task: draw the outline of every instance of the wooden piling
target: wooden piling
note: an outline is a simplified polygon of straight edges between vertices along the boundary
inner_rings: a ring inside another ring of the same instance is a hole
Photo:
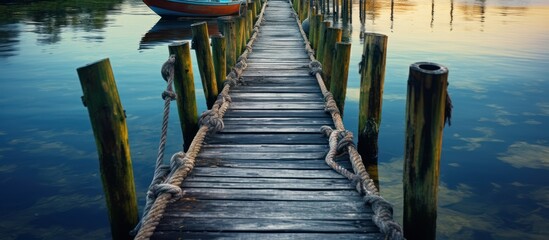
[[[246,24],[245,17],[237,17],[237,21],[239,22],[239,27],[237,30],[240,32],[238,33],[237,33],[239,40],[240,45],[237,47],[238,53],[237,58],[241,55],[246,48],[246,33],[245,35]]]
[[[100,172],[107,206],[108,208],[112,239],[131,239],[129,232],[138,224],[138,211],[128,135],[125,112],[120,101],[118,92],[109,59],[104,59],[97,62],[78,68],[77,70],[83,92],[83,101],[88,110],[98,152]]]
[[[236,45],[235,54],[236,58],[241,55],[242,51],[242,33],[241,28],[242,30],[242,24],[241,17],[234,17],[235,27],[235,39]]]
[[[262,0],[254,0],[255,2],[255,12],[256,18],[260,16],[259,15],[263,6],[263,4]]]
[[[342,37],[342,28],[337,28],[331,27],[327,29],[327,34],[324,46],[323,60],[322,64],[323,68],[323,78],[326,86],[329,90],[330,88],[332,72],[332,65],[333,59],[335,52],[336,43],[341,41]]]
[[[246,27],[244,30],[245,30],[246,37],[244,43],[244,45],[246,45],[252,36],[252,28],[253,30],[252,23],[252,11],[250,10],[246,10],[246,16],[244,16],[244,20]]]
[[[300,14],[299,16],[300,13],[301,5],[302,0],[294,0],[293,4],[294,10],[296,13],[299,19]]]
[[[322,30],[321,25],[323,25],[324,17],[322,14],[317,14],[315,17],[315,33],[313,37],[314,39],[314,44],[313,46],[315,50],[318,50],[319,45],[321,41],[320,38],[320,33]]]
[[[195,89],[189,42],[185,42],[181,43],[176,43],[169,45],[169,54],[175,54],[176,58],[174,66],[174,86],[177,97],[176,99],[183,137],[184,143],[184,150],[187,151],[192,141],[198,130],[198,119]]]
[[[248,9],[246,21],[247,21],[248,31],[249,32],[248,37],[246,43],[247,44],[249,40],[250,40],[253,35],[254,24],[253,21],[253,11],[249,9]]]
[[[199,22],[191,25],[192,32],[193,36],[193,43],[201,79],[208,109],[212,107],[217,98],[218,93],[215,70],[213,65],[213,61],[209,41],[208,27],[206,22]]]
[[[252,27],[251,25],[252,29],[253,29],[255,22],[255,21],[257,14],[255,10],[255,1],[251,0],[250,1],[249,3],[248,1],[248,11],[251,11],[251,15]]]
[[[331,80],[330,90],[341,114],[343,115],[346,94],[348,75],[349,66],[351,51],[351,43],[345,42],[338,42],[335,47],[336,51],[332,65],[333,73]]]
[[[314,11],[310,13],[312,14],[311,15],[309,19],[309,28],[308,39],[311,46],[312,47],[314,48],[314,42],[315,40],[314,35],[316,34],[315,29],[316,31],[316,15],[317,15]]]
[[[324,20],[320,26],[319,31],[319,38],[318,48],[316,52],[316,58],[319,62],[323,63],[323,59],[324,57],[323,55],[324,51],[324,47],[326,40],[326,33],[328,28],[330,27],[331,23],[330,21]]]
[[[217,87],[218,91],[224,88],[224,82],[226,79],[226,42],[225,37],[221,35],[211,35],[212,47],[213,63],[214,67],[216,76]]]
[[[310,0],[302,0],[301,8],[300,13],[300,21],[302,22],[309,17],[309,4]]]
[[[218,21],[220,32],[225,36],[226,44],[226,76],[230,73],[232,68],[236,62],[236,35],[235,22],[233,16],[218,17]]]
[[[437,198],[441,149],[447,97],[448,75],[448,69],[440,64],[425,62],[419,62],[411,65],[409,71],[406,110],[406,132],[404,166],[404,214],[403,223],[405,238],[410,239],[436,239]]]
[[[379,127],[381,122],[382,100],[384,85],[385,68],[386,64],[387,36],[382,34],[372,33],[366,33],[364,41],[363,53],[359,68],[361,76],[359,105],[358,140],[358,150],[369,173],[375,184],[379,187],[378,167],[378,143]]]

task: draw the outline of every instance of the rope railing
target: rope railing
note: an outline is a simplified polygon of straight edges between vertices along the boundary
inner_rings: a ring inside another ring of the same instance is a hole
[[[169,103],[176,98],[175,94],[172,90],[172,85],[174,77],[174,68],[175,56],[171,55],[167,62],[162,67],[161,71],[163,78],[168,82],[167,90],[163,92],[162,96],[165,101],[162,129],[158,156],[156,161],[155,172],[151,183],[147,192],[146,202],[142,218],[131,234],[135,234],[135,239],[150,239],[159,223],[163,215],[168,204],[176,201],[181,198],[184,194],[180,186],[194,168],[196,158],[202,146],[207,135],[220,131],[224,128],[223,117],[231,102],[231,98],[229,94],[230,88],[241,83],[241,75],[243,71],[247,66],[246,62],[248,56],[252,51],[253,44],[259,35],[259,28],[264,19],[263,16],[267,3],[265,3],[255,24],[253,33],[238,61],[227,76],[222,90],[219,94],[217,99],[210,110],[204,111],[199,120],[200,127],[190,145],[186,153],[182,151],[175,153],[171,158],[169,166],[163,163],[164,153],[166,142],[169,111]]]
[[[349,131],[345,130],[340,112],[332,95],[325,85],[321,75],[322,67],[320,63],[316,60],[314,52],[303,29],[302,25],[296,14],[293,14],[299,27],[300,32],[304,40],[305,45],[305,49],[311,61],[309,65],[311,75],[315,76],[325,100],[325,110],[330,113],[334,123],[335,130],[328,126],[321,127],[320,131],[329,137],[329,145],[330,149],[325,158],[326,163],[333,169],[350,180],[356,189],[363,197],[364,202],[371,205],[374,212],[373,221],[387,237],[389,239],[399,240],[404,238],[402,227],[393,219],[393,207],[388,201],[381,197],[377,188],[367,172],[365,167],[353,141],[353,134]],[[353,173],[335,162],[335,156],[343,152],[347,152],[353,168]]]

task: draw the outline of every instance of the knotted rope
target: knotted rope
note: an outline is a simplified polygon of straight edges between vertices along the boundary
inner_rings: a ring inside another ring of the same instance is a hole
[[[320,62],[316,60],[312,61],[308,65],[310,69],[310,75],[314,76],[318,73],[322,74],[322,66]]]
[[[329,143],[330,149],[325,158],[326,163],[333,169],[350,180],[358,192],[362,195],[365,203],[371,205],[374,212],[373,221],[385,235],[389,239],[399,240],[404,238],[401,226],[393,220],[393,209],[390,203],[380,196],[377,188],[367,172],[365,167],[353,141],[353,137],[350,131],[345,130],[340,112],[332,95],[327,89],[321,76],[317,62],[313,54],[309,54],[311,62],[310,66],[311,72],[315,76],[325,100],[325,110],[330,113],[334,122],[336,128],[335,130],[328,126],[323,126],[320,131],[329,137]],[[343,152],[347,152],[353,168],[353,172],[351,172],[335,162],[335,156]],[[302,36],[306,45],[305,49],[310,53],[310,46],[306,35],[298,18],[294,15]]]
[[[200,127],[190,145],[187,153],[181,151],[174,154],[170,161],[170,166],[163,164],[164,151],[166,142],[169,111],[169,103],[176,98],[175,94],[172,89],[174,71],[175,55],[171,55],[167,62],[163,65],[161,71],[163,78],[167,81],[168,85],[167,90],[163,92],[162,96],[165,101],[163,123],[159,151],[156,163],[155,172],[147,193],[147,197],[142,219],[131,234],[136,234],[134,239],[149,239],[153,234],[162,217],[167,205],[176,201],[181,198],[184,194],[180,187],[183,182],[194,168],[196,157],[200,151],[205,139],[206,135],[222,130],[224,126],[223,117],[231,102],[231,98],[229,94],[230,88],[242,82],[241,75],[246,66],[247,56],[251,53],[253,44],[257,38],[259,31],[255,31],[248,43],[246,49],[239,58],[238,62],[227,76],[222,90],[218,96],[211,109],[206,111],[202,114],[199,122]],[[267,4],[264,5],[255,26],[258,28],[263,20],[263,15]]]

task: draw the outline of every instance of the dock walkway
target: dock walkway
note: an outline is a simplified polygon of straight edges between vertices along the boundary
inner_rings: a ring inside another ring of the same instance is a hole
[[[287,0],[269,0],[260,34],[247,61],[248,66],[243,74],[243,84],[233,87],[230,92],[232,102],[224,118],[225,129],[208,137],[196,161],[196,167],[182,185],[184,197],[168,206],[152,239],[199,239],[220,238],[243,239],[384,239],[383,235],[372,220],[372,208],[365,204],[358,192],[352,188],[348,179],[331,169],[325,162],[324,158],[329,149],[328,140],[320,131],[322,125],[334,126],[330,113],[325,113],[323,96],[315,78],[309,75],[309,59],[290,4]]]

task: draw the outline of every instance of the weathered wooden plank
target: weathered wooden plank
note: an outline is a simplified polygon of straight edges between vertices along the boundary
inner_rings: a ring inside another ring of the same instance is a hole
[[[319,88],[317,84],[304,76],[273,76],[266,75],[262,76],[246,76],[242,79],[243,85],[234,88],[237,90],[251,86],[267,87],[271,88],[275,85],[281,89],[286,89],[290,92],[292,87],[307,87],[314,88],[318,94],[318,88]]]
[[[297,64],[304,65],[309,64],[310,60],[306,59],[280,59],[276,61],[278,62],[276,63],[285,64]],[[264,59],[254,58],[252,59],[248,59],[248,62],[247,60],[248,65],[252,65],[256,63],[265,63],[272,64],[274,60],[270,59]]]
[[[273,98],[300,98],[307,99],[324,100],[322,99],[317,99],[319,98],[323,98],[323,95],[320,93],[247,93],[237,92],[233,92],[231,93],[231,97],[234,101],[235,98],[242,98],[259,99],[264,98],[268,99]]]
[[[317,159],[325,157],[326,152],[308,153],[283,153],[285,154],[277,153],[225,153],[221,156],[219,153],[202,152],[197,156],[207,158],[212,158],[235,159],[278,159],[282,160],[289,159]]]
[[[325,117],[330,115],[323,110],[311,110],[307,109],[301,110],[292,110],[284,109],[286,110],[274,109],[266,110],[234,109],[230,109],[225,113],[225,117],[231,118],[232,117],[278,117],[282,116],[287,117]]]
[[[158,233],[153,237],[158,240],[169,239],[217,239],[222,240],[229,239],[252,240],[258,240],[256,239],[267,240],[273,239],[282,240],[293,240],[297,239],[306,240],[331,239],[361,240],[379,240],[384,239],[384,236],[378,233],[271,233],[241,232],[203,232],[205,231],[195,232],[169,231],[156,232]]]
[[[284,153],[309,152],[328,151],[330,148],[326,145],[315,145],[279,144],[248,144],[244,145],[240,144],[207,144],[202,146],[203,151],[220,152],[229,152],[227,151],[244,152],[248,153],[251,152],[267,152]]]
[[[257,126],[253,125],[253,126],[248,125],[242,126],[237,126],[233,125],[229,126],[226,125],[225,129],[220,132],[225,133],[254,133],[252,132],[261,133],[297,133],[295,132],[304,133],[311,133],[320,132],[320,128],[325,125],[311,125],[293,126],[283,127],[275,125],[271,125]]]
[[[251,97],[245,96],[241,96],[243,97],[232,97],[232,102],[267,102],[267,103],[274,102],[305,102],[318,103],[320,99],[322,99],[323,98],[318,96],[313,98],[293,97],[282,97],[260,96],[249,96]],[[266,93],[264,94],[268,94],[270,93]]]
[[[298,232],[349,233],[365,233],[379,231],[371,221],[345,221],[315,220],[285,219],[236,219],[214,218],[193,218],[193,221],[186,221],[182,218],[163,218],[160,225],[157,228],[158,231],[216,231],[241,232],[245,231],[252,232]]]
[[[225,118],[224,121],[225,124],[254,124],[261,125],[265,124],[270,125],[329,125],[333,125],[332,119],[325,117],[327,118]]]
[[[244,103],[238,102],[234,102],[230,105],[232,109],[286,109],[290,110],[299,109],[324,109],[325,107],[324,103],[298,102],[290,102],[292,103],[284,102],[271,102],[267,103],[261,102],[252,102]]]
[[[232,144],[236,143],[241,144],[267,144],[271,143],[286,144],[327,144],[327,138],[319,132],[317,133],[308,133],[304,134],[288,133],[240,133],[236,134],[226,133],[222,133],[213,135],[206,138],[206,143],[209,144],[223,143],[226,144]],[[225,119],[228,119],[227,114]]]
[[[324,190],[295,190],[273,189],[221,189],[199,188],[186,188],[184,192],[183,200],[205,199],[208,200],[231,200],[254,201],[302,201],[315,202],[320,202],[331,201],[335,202],[358,201],[362,201],[361,197],[357,194],[355,190],[334,190],[330,191]]]
[[[367,222],[371,220],[373,214],[359,211],[353,212],[329,212],[325,210],[317,208],[313,210],[303,211],[303,209],[283,207],[272,208],[269,204],[269,202],[264,202],[264,205],[251,208],[246,206],[229,208],[219,211],[200,211],[184,209],[180,211],[169,212],[164,214],[164,218],[216,218],[239,219],[275,219],[288,220],[292,219],[307,220],[335,220],[339,221],[346,220],[362,221]],[[332,203],[333,205],[337,205],[337,203]],[[261,214],[256,213],[261,212]]]
[[[266,84],[261,86],[243,86],[237,87],[231,92],[239,92],[262,93],[313,93],[318,92],[319,87],[311,85],[309,86],[279,86],[282,84],[272,84],[268,85]]]
[[[307,81],[315,83],[311,81],[312,77],[309,73],[308,71],[303,71],[303,69],[293,70],[285,70],[265,69],[248,69],[250,70],[244,72],[242,76],[244,77],[251,76],[273,76],[271,77],[278,76],[299,77],[306,77]]]
[[[193,201],[176,201],[172,206],[179,209],[195,209],[207,212],[214,212],[223,211],[223,209],[248,208],[252,209],[262,207],[262,208],[271,207],[273,210],[278,209],[283,209],[286,211],[293,211],[298,212],[302,211],[306,212],[315,211],[336,212],[340,213],[359,212],[371,213],[372,209],[368,207],[367,208],[363,202],[324,202],[320,201],[313,204],[302,201],[245,201],[223,200],[204,200],[196,199]]]
[[[294,59],[298,60],[300,59],[305,60],[309,60],[309,57],[305,54],[297,54],[279,55],[275,55],[267,53],[261,53],[263,54],[258,53],[258,54],[251,55],[247,58],[251,60],[256,59],[269,60],[273,61],[284,60],[289,60]]]
[[[301,70],[301,71],[305,70],[309,70],[309,68],[307,64],[300,65],[292,64],[284,64],[258,63],[254,63],[256,64],[248,65],[247,70],[248,71],[257,71],[269,69],[274,70]]]
[[[256,177],[265,178],[294,178],[299,179],[303,178],[318,179],[326,179],[335,178],[344,179],[344,177],[335,171],[327,170],[300,170],[278,169],[264,169],[260,170],[256,169],[223,168],[198,168],[193,170],[193,176],[202,177],[200,176],[209,177],[243,177],[258,178]],[[252,153],[250,154],[263,155],[271,155],[272,153]],[[221,158],[225,158],[225,155],[215,154]],[[249,154],[241,154],[242,157]],[[272,158],[264,158],[267,159],[274,159]],[[211,158],[214,156],[208,156]]]
[[[350,181],[346,179],[283,179],[263,178],[257,179],[259,178],[222,178],[218,177],[216,178],[200,177],[202,178],[194,177],[196,178],[191,178],[182,185],[183,188],[212,188],[235,189],[274,189],[297,190],[354,190],[350,183]]]
[[[322,191],[345,190],[354,190],[352,186],[348,182],[344,183],[304,183],[298,182],[296,183],[295,179],[288,179],[287,183],[254,183],[256,182],[247,183],[216,182],[192,181],[188,181],[182,186],[186,189],[193,188],[207,188],[230,189],[272,189],[295,190],[313,190]],[[316,182],[320,180],[315,179]]]

